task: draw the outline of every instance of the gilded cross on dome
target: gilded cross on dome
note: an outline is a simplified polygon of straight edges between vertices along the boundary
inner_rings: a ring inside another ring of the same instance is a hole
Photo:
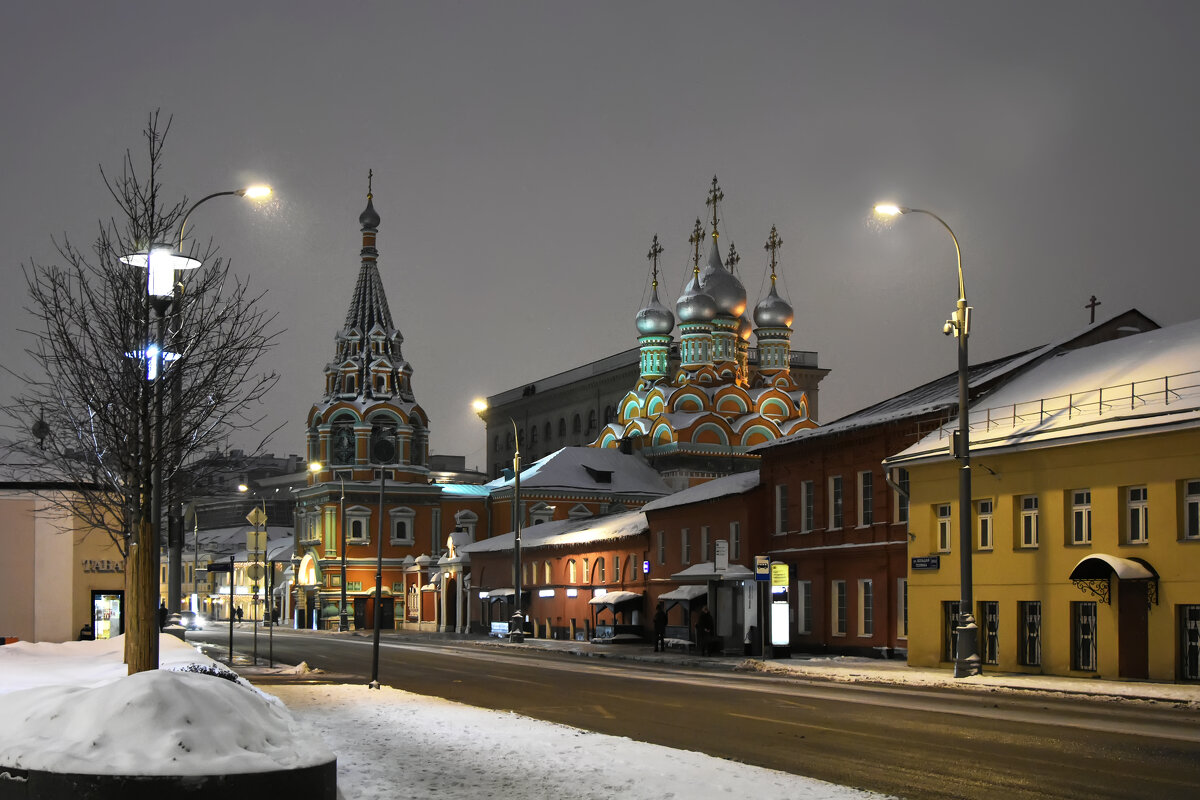
[[[775,226],[773,225],[768,239],[763,248],[771,253],[771,260],[770,264],[771,270],[771,279],[774,284],[776,279],[777,253],[781,247],[783,240],[778,234]]]
[[[713,175],[712,186],[706,200],[706,205],[712,207],[712,236],[715,241],[719,236],[718,227],[718,202],[724,199],[724,195],[718,184],[717,176]]]
[[[698,276],[699,273],[699,254],[700,244],[703,240],[704,236],[703,228],[700,220],[698,217],[695,222],[693,233],[688,239],[689,243],[693,245],[694,271]]]
[[[654,234],[651,247],[646,257],[652,261],[652,271],[653,277],[652,284],[655,289],[658,283],[657,274],[658,258],[664,252],[664,248],[660,245],[657,234]]]

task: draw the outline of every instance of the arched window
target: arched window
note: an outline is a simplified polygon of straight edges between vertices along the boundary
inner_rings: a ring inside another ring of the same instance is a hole
[[[578,582],[577,567],[576,559],[569,559],[567,564],[568,568],[568,582],[573,584]]]
[[[548,445],[552,437],[552,425],[548,420],[545,425],[544,434],[544,439]]]
[[[530,432],[530,445],[538,445],[538,429],[536,425],[531,427]]]
[[[370,463],[377,464],[392,464],[399,462],[398,445],[396,438],[396,420],[386,416],[377,416],[371,420],[372,424],[369,452]]]
[[[347,414],[341,414],[334,420],[331,427],[330,446],[332,463],[336,465],[346,465],[355,463],[356,451],[356,445],[354,431],[354,418]]]
[[[552,581],[552,567],[551,562],[547,561],[544,564],[544,583],[549,585]]]
[[[610,405],[605,407],[604,416],[604,421],[606,425],[615,421],[616,415],[616,411],[614,406]]]
[[[558,425],[558,436],[563,439],[566,435],[566,422],[565,418],[560,418]]]
[[[495,434],[493,438],[493,450],[497,452],[501,451],[501,442],[499,434]]]
[[[596,562],[596,582],[601,584],[606,583],[605,566],[605,557],[599,557]]]
[[[412,429],[409,462],[415,465],[424,466],[426,462],[428,442],[428,430],[424,428],[420,420],[415,418],[410,421]]]
[[[572,432],[577,434],[581,432],[581,418],[579,414],[575,414],[573,418],[572,428]]]
[[[596,430],[597,424],[597,417],[596,412],[594,409],[589,412],[588,423],[588,432],[590,433]]]

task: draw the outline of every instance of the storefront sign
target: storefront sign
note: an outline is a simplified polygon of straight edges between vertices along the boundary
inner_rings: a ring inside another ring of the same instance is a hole
[[[95,559],[84,559],[82,563],[83,572],[88,573],[124,573],[124,565],[122,561]]]

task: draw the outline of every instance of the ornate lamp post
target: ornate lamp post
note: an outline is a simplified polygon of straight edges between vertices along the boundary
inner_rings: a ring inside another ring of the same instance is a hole
[[[956,251],[958,286],[958,300],[952,317],[943,324],[943,333],[957,338],[958,417],[959,427],[954,453],[959,462],[960,580],[959,626],[956,630],[955,678],[960,678],[981,674],[981,662],[978,650],[978,629],[973,615],[972,536],[972,498],[969,435],[968,344],[971,310],[967,303],[961,263],[961,252],[957,238],[948,224],[931,211],[888,204],[875,205],[876,213],[887,217],[919,212],[932,217],[949,233]]]

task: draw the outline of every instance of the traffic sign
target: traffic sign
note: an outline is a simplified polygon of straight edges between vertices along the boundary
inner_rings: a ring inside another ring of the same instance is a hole
[[[251,524],[257,526],[264,526],[267,521],[267,516],[264,509],[256,505],[251,512],[247,514],[246,519]]]
[[[262,565],[258,563],[252,563],[246,568],[246,572],[251,581],[257,582],[264,576],[264,569]]]
[[[247,549],[251,555],[264,553],[266,549],[266,543],[267,539],[265,531],[247,531]]]
[[[770,561],[769,556],[761,555],[755,557],[755,581],[768,581],[770,574]]]

